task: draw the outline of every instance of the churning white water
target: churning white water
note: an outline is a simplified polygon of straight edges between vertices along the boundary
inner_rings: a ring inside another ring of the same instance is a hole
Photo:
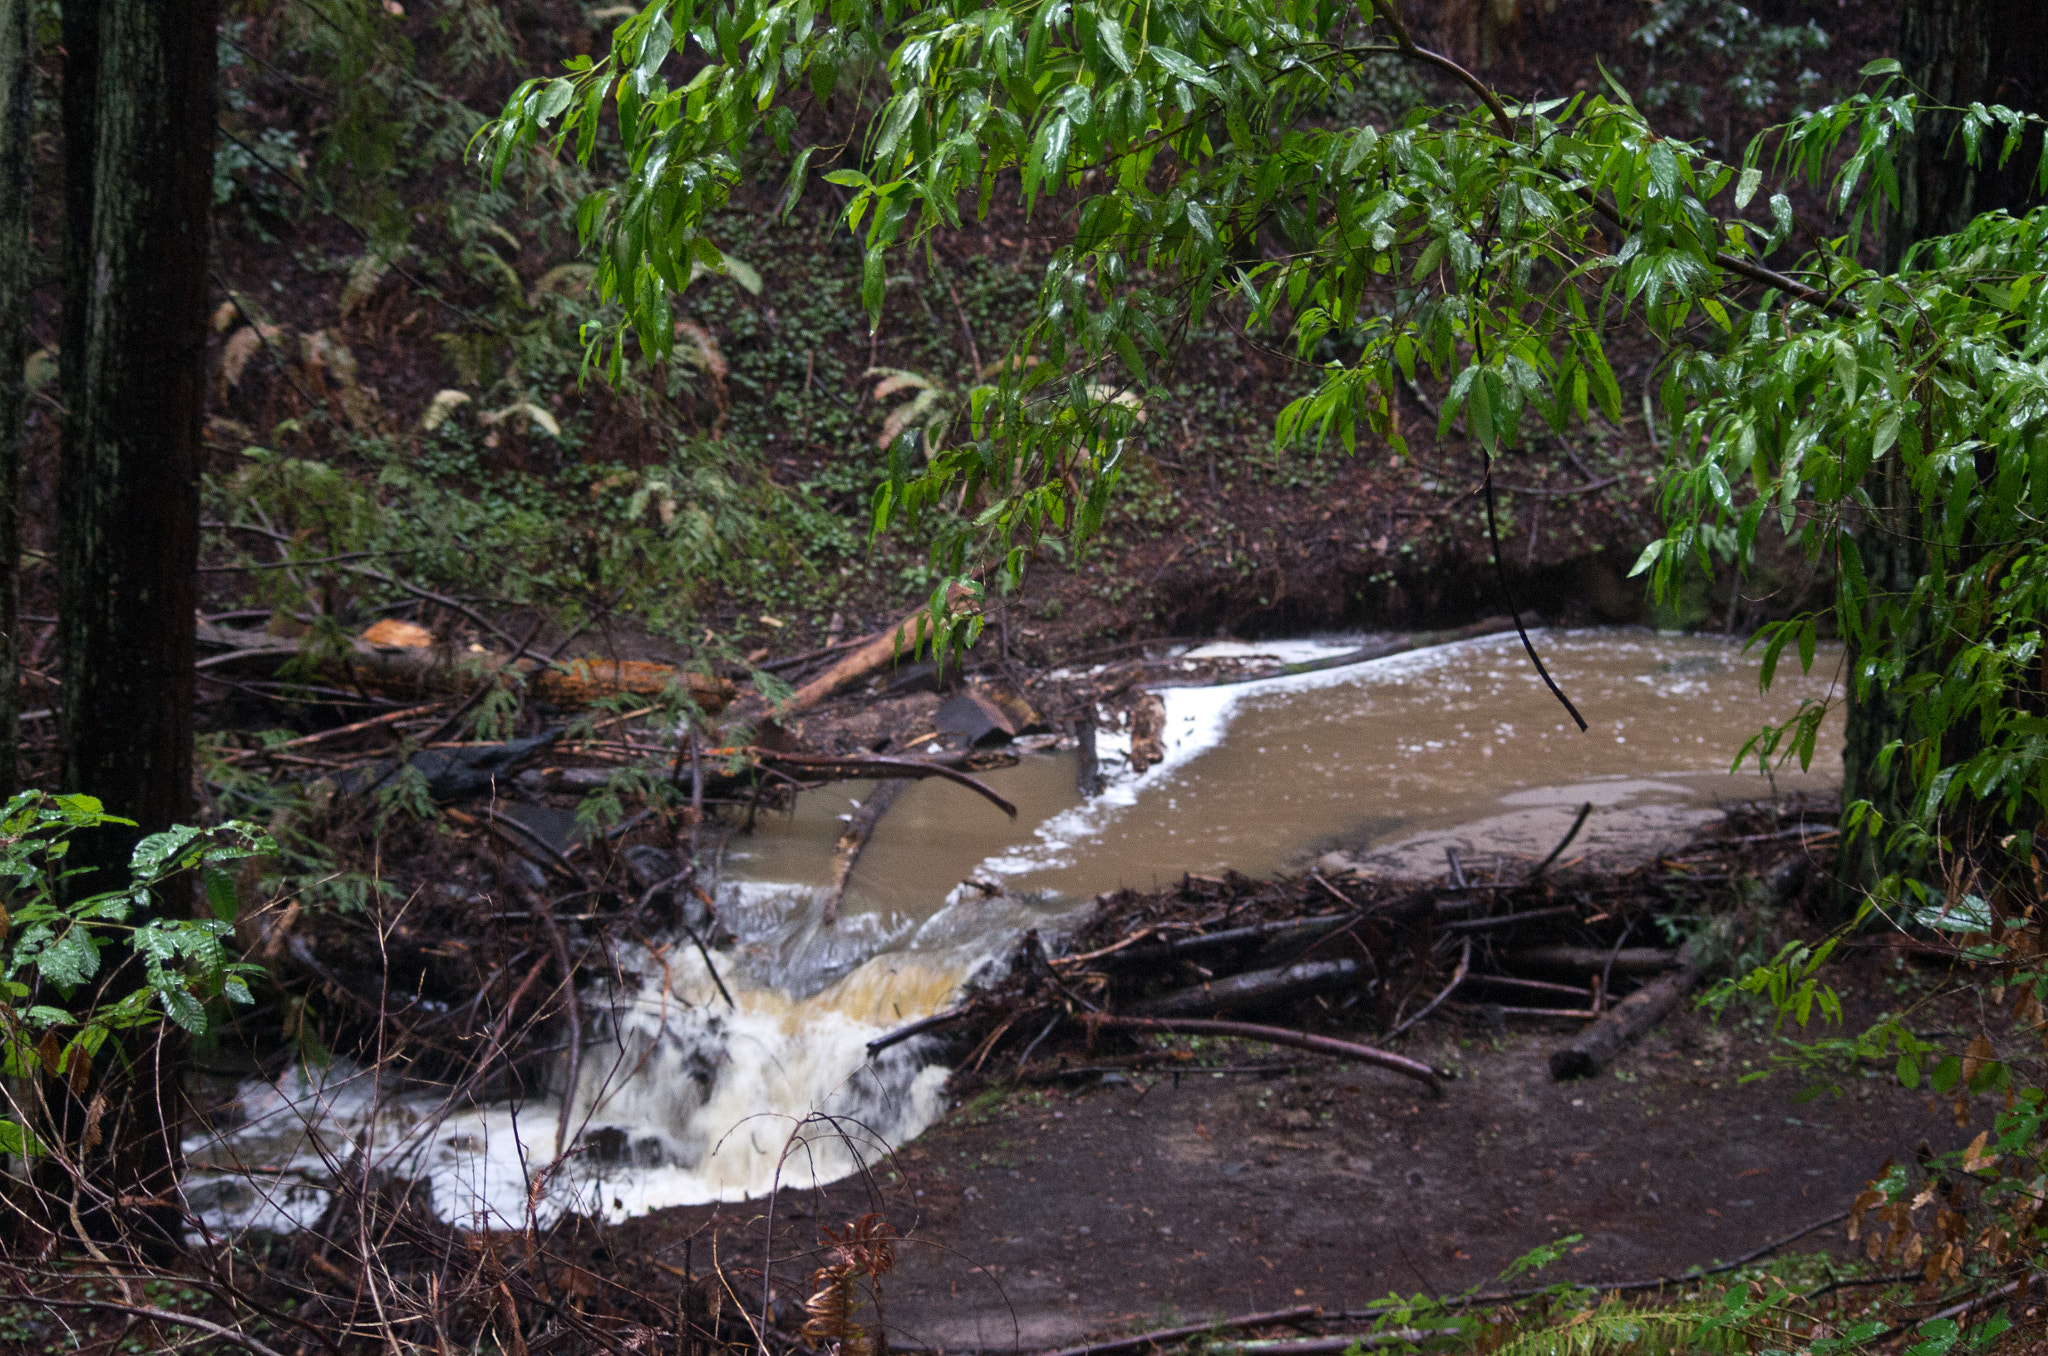
[[[689,940],[621,951],[624,988],[585,993],[586,1009],[600,1014],[586,1039],[565,1122],[560,1095],[521,1104],[462,1105],[433,1089],[397,1088],[341,1061],[243,1085],[233,1130],[193,1141],[186,1191],[193,1208],[215,1229],[303,1227],[327,1208],[325,1182],[370,1160],[379,1173],[426,1182],[438,1215],[475,1228],[515,1228],[571,1210],[614,1217],[671,1205],[737,1199],[837,1180],[918,1135],[940,1112],[945,1071],[916,1039],[869,1057],[865,1046],[880,1033],[937,1010],[1008,950],[1035,911],[974,892],[914,927],[890,927],[872,914],[820,926],[817,891],[734,883],[721,890],[720,913],[737,943],[710,953],[724,991]],[[565,1124],[571,1153],[558,1159],[557,1143]]]
[[[441,1217],[480,1227],[515,1227],[569,1210],[613,1216],[837,1180],[915,1137],[940,1114],[945,1076],[929,1042],[911,1040],[870,1059],[865,1046],[880,1033],[942,1009],[1009,955],[1025,928],[1055,929],[1096,892],[1228,865],[1255,872],[1302,865],[1335,848],[1389,869],[1429,869],[1449,842],[1476,853],[1543,851],[1585,800],[1598,806],[1582,842],[1618,846],[1649,832],[1676,836],[1722,801],[1764,795],[1774,783],[1726,769],[1756,727],[1830,693],[1832,657],[1758,695],[1753,660],[1717,639],[1610,631],[1543,634],[1544,657],[1593,725],[1587,736],[1570,729],[1510,634],[1333,670],[1237,686],[1166,689],[1166,758],[1139,775],[1119,771],[1115,734],[1104,737],[1106,787],[1084,805],[1075,793],[1072,754],[1036,753],[986,778],[1022,809],[1017,824],[945,782],[917,782],[897,801],[863,857],[841,921],[825,924],[820,899],[841,817],[867,790],[853,783],[804,795],[795,813],[729,843],[716,911],[733,944],[710,954],[730,1003],[687,938],[618,953],[624,984],[584,994],[598,1028],[587,1033],[575,1087],[526,1103],[461,1104],[432,1089],[401,1088],[340,1064],[243,1085],[228,1130],[191,1141],[187,1197],[212,1228],[293,1228],[318,1218],[337,1172],[375,1170],[425,1182]],[[1831,725],[1811,773],[1779,770],[1775,789],[1832,785],[1839,757]],[[1354,647],[1344,639],[1240,647],[1290,662]]]

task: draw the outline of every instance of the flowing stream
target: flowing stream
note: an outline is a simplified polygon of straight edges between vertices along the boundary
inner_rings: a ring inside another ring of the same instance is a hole
[[[870,1061],[865,1044],[882,1032],[946,1007],[970,981],[1000,964],[1024,929],[1056,930],[1099,892],[1232,868],[1252,875],[1325,863],[1405,875],[1435,873],[1451,846],[1469,863],[1546,854],[1587,801],[1596,807],[1572,852],[1636,852],[1675,842],[1729,801],[1838,783],[1839,715],[1825,723],[1812,769],[1727,770],[1750,735],[1834,690],[1840,653],[1822,650],[1810,676],[1784,664],[1768,697],[1757,693],[1755,658],[1718,639],[1627,631],[1538,632],[1544,661],[1590,723],[1577,732],[1510,634],[1320,672],[1228,686],[1165,688],[1165,758],[1133,775],[1114,733],[1100,739],[1105,787],[1084,803],[1076,792],[1076,754],[1041,750],[985,778],[1020,808],[1017,821],[940,779],[912,784],[883,820],[861,860],[837,924],[822,922],[821,900],[841,819],[870,789],[859,782],[826,787],[727,845],[716,910],[734,944],[710,954],[731,1004],[687,939],[619,956],[627,986],[585,999],[607,1015],[587,1041],[566,1119],[559,1100],[465,1106],[337,1064],[242,1086],[228,1130],[191,1141],[190,1203],[215,1229],[303,1227],[325,1208],[334,1174],[363,1164],[426,1181],[441,1216],[472,1226],[513,1227],[569,1209],[615,1216],[838,1179],[920,1133],[940,1112],[945,1073],[926,1040],[903,1042]],[[1209,646],[1186,657],[1240,653],[1298,662],[1356,647],[1350,638]],[[556,1162],[561,1127],[575,1152]]]

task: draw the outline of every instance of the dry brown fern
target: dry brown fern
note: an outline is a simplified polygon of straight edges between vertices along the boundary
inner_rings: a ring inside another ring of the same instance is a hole
[[[813,1272],[813,1293],[803,1305],[809,1316],[801,1331],[806,1342],[815,1349],[822,1344],[836,1349],[840,1356],[887,1356],[886,1336],[882,1327],[880,1278],[894,1268],[897,1236],[892,1225],[879,1213],[868,1213],[849,1223],[843,1233],[821,1228],[820,1244],[829,1249],[837,1260]],[[872,1321],[866,1328],[856,1321],[864,1301],[872,1313]]]

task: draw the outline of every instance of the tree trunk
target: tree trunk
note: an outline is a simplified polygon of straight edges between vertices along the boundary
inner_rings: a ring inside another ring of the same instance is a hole
[[[1913,780],[1902,752],[1880,768],[1881,751],[1890,743],[1913,739],[1905,704],[1894,697],[1892,684],[1860,678],[1863,665],[1882,656],[1851,653],[1843,751],[1843,804],[1867,800],[1875,817],[1844,838],[1838,858],[1834,911],[1837,920],[1850,918],[1875,885],[1897,866],[1885,849],[1885,841],[1909,809]],[[1916,498],[1895,453],[1869,477],[1870,507],[1854,535],[1862,561],[1872,614],[1889,598],[1907,598],[1928,566]],[[1889,644],[1910,657],[1915,666],[1938,666],[1940,659],[1929,650],[1925,627],[1915,626],[1910,634],[1889,636]]]
[[[18,566],[20,555],[18,497],[27,408],[24,368],[31,329],[33,243],[30,213],[33,62],[31,0],[0,0],[0,797],[11,795],[18,786],[19,709]]]
[[[1905,76],[1938,104],[2000,103],[2036,114],[2048,109],[2048,8],[2033,0],[1909,0],[1902,10],[1899,50]],[[2039,156],[2038,133],[2000,169],[1997,164],[2003,130],[1985,136],[1986,167],[1973,169],[1966,163],[1953,115],[1923,114],[1899,162],[1900,201],[1881,226],[1887,268],[1898,269],[1915,243],[1959,230],[1983,212],[1999,209],[2021,214],[2040,202],[2031,182]],[[1844,802],[1867,800],[1889,827],[1906,811],[1909,788],[1902,758],[1881,772],[1877,760],[1886,744],[1911,738],[1903,707],[1881,683],[1860,694],[1852,679],[1847,703],[1844,751]],[[1871,480],[1872,510],[1858,527],[1856,538],[1872,597],[1908,595],[1927,566],[1915,493],[1902,480],[1896,452]],[[1845,840],[1838,870],[1837,909],[1846,916],[1887,872],[1901,865],[1888,859],[1881,834],[1859,833]],[[1940,664],[1924,634],[1891,638],[1919,666]],[[1852,676],[1869,656],[1850,655]]]
[[[1899,55],[1906,76],[1933,102],[1953,107],[1981,101],[2037,113],[2048,107],[2048,7],[2035,0],[1909,0],[1902,10]],[[2019,214],[2039,201],[2031,188],[2039,150],[2038,135],[2000,169],[1996,163],[2004,129],[1985,136],[1986,167],[1974,170],[1965,163],[1953,115],[1924,115],[1917,120],[1915,139],[1899,162],[1900,204],[1885,228],[1886,264],[1895,269],[1910,246],[1926,238],[1955,233],[1980,213],[2000,208]]]
[[[147,0],[72,1],[65,6],[67,29],[77,8],[97,15],[95,97],[68,129],[91,137],[66,149],[72,164],[89,153],[91,173],[87,219],[68,224],[67,256],[79,269],[67,282],[67,365],[76,368],[59,476],[60,596],[64,643],[64,784],[100,798],[110,811],[138,821],[128,838],[162,829],[190,816],[198,494],[205,383],[208,232],[214,111],[214,4],[158,5]],[[92,852],[94,864],[126,862],[126,843]]]
[[[73,844],[71,862],[93,869],[81,881],[91,889],[122,881],[135,839],[190,818],[198,496],[205,379],[217,3],[213,0],[65,0],[66,266],[62,363],[68,413],[59,463],[58,514],[59,605],[63,643],[63,786],[99,798],[111,813],[136,821],[133,829],[100,831]],[[95,1187],[117,1198],[141,1199],[167,1242],[181,1233],[174,1207],[176,1046],[164,1035],[101,1055],[93,1082],[109,1101],[98,1156],[88,1163]],[[102,995],[126,992],[138,976],[124,965],[103,980]],[[190,900],[165,899],[161,908],[190,908]]]

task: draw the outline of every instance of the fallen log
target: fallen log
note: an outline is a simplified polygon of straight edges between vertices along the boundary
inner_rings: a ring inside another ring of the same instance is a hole
[[[1260,1007],[1356,983],[1358,964],[1348,957],[1332,960],[1304,962],[1284,967],[1247,972],[1185,988],[1130,1006],[1134,1014],[1158,1017],[1194,1016],[1237,1011]]]
[[[823,908],[823,921],[828,924],[836,923],[845,891],[854,868],[883,816],[909,784],[908,779],[894,778],[877,783],[847,822],[836,845],[831,884]]]
[[[1587,1027],[1574,1041],[1551,1054],[1548,1068],[1555,1082],[1593,1076],[1614,1059],[1625,1046],[1660,1023],[1697,982],[1701,973],[1687,948],[1678,969],[1630,994]]]
[[[1637,976],[1660,974],[1681,964],[1678,951],[1649,947],[1638,947],[1616,950],[1600,947],[1553,945],[1526,948],[1509,953],[1502,959],[1510,968],[1553,972],[1598,973],[1606,971],[1612,957],[1612,973]]]
[[[880,820],[907,786],[910,778],[892,777],[879,782],[848,822],[836,846],[832,885],[824,909],[824,922],[836,921],[850,876]],[[957,770],[975,757],[973,749],[962,749],[925,757],[917,761]],[[977,790],[983,785],[975,781]]]
[[[667,664],[593,656],[551,662],[479,650],[461,654],[446,644],[382,644],[360,637],[339,648],[287,637],[200,622],[196,628],[197,644],[219,650],[197,661],[197,670],[272,674],[293,660],[303,675],[342,686],[413,697],[439,693],[468,693],[495,670],[505,669],[505,681],[523,680],[533,697],[560,707],[581,707],[610,696],[657,697],[677,686],[708,713],[718,712],[732,699],[732,683]]]
[[[563,733],[559,727],[528,738],[496,744],[450,749],[428,749],[414,753],[405,763],[424,777],[428,798],[438,803],[461,801],[495,793],[500,785],[514,781],[516,767],[546,752]],[[385,759],[369,765],[346,770],[334,776],[337,789],[344,794],[366,794],[388,784],[400,766],[396,759]]]
[[[893,667],[901,658],[914,657],[921,645],[932,639],[931,613],[927,607],[919,606],[859,644],[856,649],[795,690],[789,698],[772,709],[778,720],[800,713],[886,667]],[[948,604],[958,607],[967,602],[967,592],[957,586]]]
[[[1294,1030],[1240,1022],[1185,1018],[1170,1019],[1090,1013],[1080,1018],[1092,1027],[1177,1034],[1234,1037],[1302,1049],[1373,1065],[1428,1084],[1433,1093],[1442,1093],[1439,1071],[1426,1064],[1371,1047]]]
[[[1102,785],[1097,740],[1097,729],[1092,713],[1083,716],[1075,722],[1075,734],[1078,752],[1077,756],[1076,791],[1085,801],[1101,793]]]
[[[1247,968],[1264,969],[1285,966],[1319,955],[1325,958],[1340,954],[1342,941],[1348,933],[1355,937],[1358,925],[1376,911],[1354,908],[1353,912],[1329,919],[1329,927],[1307,928],[1270,937],[1252,951],[1246,963]],[[1381,927],[1401,928],[1423,910],[1411,904],[1404,910],[1399,907],[1376,913],[1376,921]]]

